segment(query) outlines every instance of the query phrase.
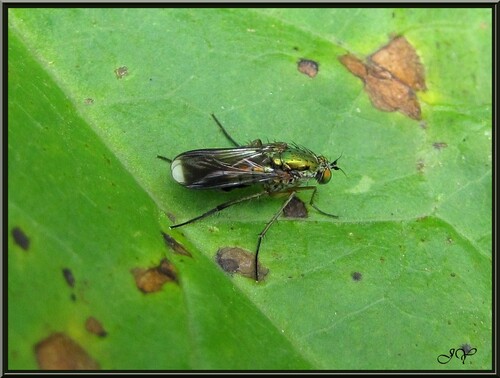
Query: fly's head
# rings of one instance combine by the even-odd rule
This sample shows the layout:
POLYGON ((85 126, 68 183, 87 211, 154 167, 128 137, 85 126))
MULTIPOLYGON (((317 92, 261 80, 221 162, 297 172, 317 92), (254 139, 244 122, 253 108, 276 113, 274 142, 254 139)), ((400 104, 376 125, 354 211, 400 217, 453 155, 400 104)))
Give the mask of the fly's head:
POLYGON ((318 156, 319 166, 316 175, 316 179, 319 184, 324 184, 328 183, 331 179, 332 174, 332 170, 338 170, 342 171, 345 176, 345 172, 341 168, 337 166, 337 162, 342 155, 331 163, 326 158, 322 156, 318 156))

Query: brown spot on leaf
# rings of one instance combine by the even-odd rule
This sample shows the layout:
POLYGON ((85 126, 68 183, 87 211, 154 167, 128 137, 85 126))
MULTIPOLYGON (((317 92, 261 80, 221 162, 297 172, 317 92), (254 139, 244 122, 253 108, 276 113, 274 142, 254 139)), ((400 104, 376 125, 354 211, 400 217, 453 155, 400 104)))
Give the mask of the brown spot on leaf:
POLYGON ((369 95, 373 105, 380 110, 392 112, 397 110, 413 119, 419 120, 421 117, 420 105, 416 96, 412 89, 389 76, 386 71, 382 71, 377 68, 369 69, 369 74, 366 78, 365 83, 365 89, 369 95))
POLYGON ((433 142, 433 147, 438 150, 448 147, 448 144, 445 142, 435 142, 434 144, 433 142))
POLYGON ((29 250, 30 241, 28 237, 21 228, 15 226, 12 230, 12 235, 15 243, 20 247, 25 250, 29 250))
POLYGON ((117 78, 118 79, 120 79, 127 75, 128 75, 128 68, 129 67, 123 66, 120 67, 115 69, 114 71, 117 78))
POLYGON ((87 105, 92 105, 94 103, 94 99, 90 98, 85 98, 84 100, 84 104, 87 105))
POLYGON ((363 80, 365 79, 368 74, 367 70, 367 66, 358 58, 351 54, 347 54, 339 57, 339 61, 347 68, 351 71, 351 73, 363 80))
POLYGON ((174 282, 178 283, 178 278, 176 268, 168 259, 163 258, 158 266, 146 269, 142 268, 135 268, 131 270, 136 282, 137 287, 144 293, 152 293, 160 290, 165 283, 170 282, 174 282))
POLYGON ((353 272, 351 275, 352 279, 355 281, 361 281, 362 279, 362 274, 359 272, 353 272))
POLYGON ((386 45, 370 56, 368 60, 374 63, 380 67, 388 71, 398 80, 404 84, 417 91, 426 90, 424 66, 421 63, 419 57, 411 44, 403 36, 397 36, 386 45))
POLYGON ((425 164, 424 160, 420 159, 419 159, 416 164, 417 170, 419 173, 423 173, 424 172, 425 164))
POLYGON ((174 214, 170 212, 167 212, 166 214, 169 219, 172 223, 175 223, 176 219, 176 218, 174 214))
POLYGON ((94 317, 91 316, 87 318, 85 325, 86 330, 100 337, 104 337, 108 335, 101 323, 94 317))
POLYGON ((306 207, 303 201, 296 197, 293 197, 291 201, 288 204, 283 210, 283 216, 289 218, 307 218, 308 216, 308 212, 306 207))
POLYGON ((424 69, 414 49, 404 37, 397 37, 373 54, 364 62, 350 53, 339 57, 340 62, 352 73, 363 81, 367 92, 373 105, 377 108, 384 111, 399 111, 413 119, 420 120, 421 116, 420 105, 414 91, 426 89, 424 73, 424 69))
POLYGON ((99 364, 77 343, 72 339, 63 333, 54 333, 34 346, 35 352, 38 365, 41 370, 96 370, 100 369, 99 364))
POLYGON ((69 268, 65 268, 62 270, 65 280, 70 287, 74 287, 75 281, 75 279, 73 275, 71 270, 69 268))
POLYGON ((177 241, 171 236, 163 232, 161 232, 163 236, 166 245, 172 249, 174 253, 190 257, 192 257, 191 253, 181 244, 177 241))
POLYGON ((300 72, 307 75, 312 78, 316 76, 318 72, 319 68, 319 64, 316 62, 312 60, 304 59, 300 59, 297 65, 299 72, 300 72))
MULTIPOLYGON (((219 249, 216 255, 216 261, 223 270, 231 274, 236 273, 255 280, 256 279, 255 272, 255 255, 243 249, 236 247, 225 247, 220 249, 219 249)), ((263 280, 268 273, 270 271, 259 263, 258 264, 258 270, 259 280, 263 280)))

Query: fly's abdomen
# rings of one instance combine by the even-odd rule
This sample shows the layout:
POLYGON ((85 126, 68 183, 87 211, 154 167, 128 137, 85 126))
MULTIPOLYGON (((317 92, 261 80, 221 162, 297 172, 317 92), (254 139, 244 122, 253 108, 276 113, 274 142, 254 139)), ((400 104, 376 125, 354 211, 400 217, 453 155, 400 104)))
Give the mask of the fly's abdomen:
POLYGON ((171 172, 172 176, 176 182, 184 186, 188 185, 188 182, 184 173, 184 168, 183 159, 179 157, 177 157, 172 161, 171 166, 171 172))
POLYGON ((181 154, 172 161, 171 168, 171 174, 175 181, 184 186, 190 188, 200 188, 200 189, 217 187, 220 182, 215 178, 221 174, 215 169, 210 164, 209 158, 202 159, 198 157, 181 154))

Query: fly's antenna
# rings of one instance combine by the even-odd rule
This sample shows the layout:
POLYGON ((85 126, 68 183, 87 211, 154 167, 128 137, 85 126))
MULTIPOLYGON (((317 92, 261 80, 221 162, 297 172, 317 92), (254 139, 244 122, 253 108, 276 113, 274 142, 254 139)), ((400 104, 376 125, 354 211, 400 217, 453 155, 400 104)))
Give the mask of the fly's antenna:
POLYGON ((343 151, 340 156, 330 164, 330 168, 334 170, 340 170, 347 178, 347 175, 343 169, 337 166, 337 161, 342 157, 343 153, 343 151))

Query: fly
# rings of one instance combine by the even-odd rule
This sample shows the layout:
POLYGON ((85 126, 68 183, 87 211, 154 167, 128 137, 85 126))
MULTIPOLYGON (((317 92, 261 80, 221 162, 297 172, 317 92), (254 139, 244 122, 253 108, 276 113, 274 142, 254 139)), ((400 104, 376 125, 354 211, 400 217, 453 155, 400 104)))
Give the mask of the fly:
POLYGON ((170 230, 192 223, 236 204, 267 195, 279 193, 289 193, 287 199, 259 234, 255 256, 255 278, 259 282, 258 269, 258 256, 262 240, 269 229, 294 197, 298 191, 307 190, 313 190, 309 204, 320 213, 330 217, 337 218, 337 216, 320 210, 313 202, 317 190, 316 186, 306 185, 309 180, 314 179, 320 184, 326 184, 331 180, 332 170, 340 170, 345 174, 337 164, 340 157, 331 163, 323 156, 317 155, 308 149, 293 143, 276 142, 264 144, 259 138, 246 145, 240 145, 231 137, 216 117, 211 113, 213 119, 227 138, 236 147, 230 148, 203 149, 188 151, 180 154, 172 160, 162 156, 157 157, 171 163, 171 173, 174 180, 183 186, 190 189, 215 189, 230 190, 255 185, 261 186, 263 190, 250 195, 223 203, 208 211, 187 221, 170 226, 170 230))

